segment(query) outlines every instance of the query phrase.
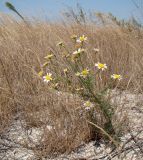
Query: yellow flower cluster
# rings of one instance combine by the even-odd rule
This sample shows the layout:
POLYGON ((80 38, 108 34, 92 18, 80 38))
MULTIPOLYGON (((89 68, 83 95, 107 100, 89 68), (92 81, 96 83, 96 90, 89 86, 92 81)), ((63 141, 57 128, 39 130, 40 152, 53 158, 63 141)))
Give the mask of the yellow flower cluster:
MULTIPOLYGON (((71 38, 75 40, 75 43, 80 43, 80 47, 77 48, 77 50, 75 50, 71 55, 70 52, 67 52, 66 48, 64 47, 64 43, 62 41, 57 44, 60 48, 62 47, 66 50, 63 52, 65 52, 70 56, 71 56, 72 60, 75 61, 75 59, 76 59, 81 56, 81 54, 85 52, 85 49, 83 47, 83 42, 87 41, 87 37, 84 35, 83 35, 78 38, 78 36, 76 35, 72 35, 71 38)), ((47 73, 44 77, 43 74, 44 74, 43 68, 42 67, 41 71, 37 74, 41 77, 43 76, 43 81, 48 83, 53 80, 52 75, 51 73, 47 73)), ((88 77, 89 73, 90 75, 90 71, 87 67, 86 69, 84 69, 80 72, 78 72, 74 75, 84 78, 88 77)), ((107 65, 104 63, 97 62, 96 64, 95 62, 95 66, 98 70, 103 71, 107 69, 107 65)), ((47 56, 43 57, 47 60, 43 65, 43 66, 44 67, 48 65, 51 61, 51 60, 54 56, 54 55, 51 51, 47 56)), ((121 80, 122 78, 122 76, 118 74, 112 74, 111 77, 112 79, 117 80, 121 80)), ((64 75, 66 76, 69 72, 69 71, 66 67, 63 71, 64 75)), ((97 52, 98 54, 99 50, 98 48, 94 48, 93 50, 96 54, 97 52)), ((82 89, 80 88, 75 89, 78 91, 82 89)), ((89 105, 89 102, 87 101, 86 105, 89 105)), ((57 82, 56 87, 59 85, 57 82)), ((77 70, 78 71, 79 67, 77 70)))

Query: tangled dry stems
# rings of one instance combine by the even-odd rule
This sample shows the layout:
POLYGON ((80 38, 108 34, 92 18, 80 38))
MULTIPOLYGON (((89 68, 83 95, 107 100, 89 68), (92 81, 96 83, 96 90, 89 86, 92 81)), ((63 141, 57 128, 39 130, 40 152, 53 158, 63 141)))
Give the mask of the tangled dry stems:
MULTIPOLYGON (((73 24, 69 25, 56 24, 52 24, 41 22, 35 22, 32 24, 26 24, 9 18, 4 20, 3 17, 1 19, 2 23, 0 27, 0 85, 0 133, 6 131, 15 117, 16 114, 19 114, 21 119, 26 122, 26 128, 35 127, 44 127, 44 132, 40 141, 40 145, 36 147, 35 152, 38 156, 56 152, 69 152, 80 145, 82 141, 87 141, 93 137, 93 133, 90 126, 87 123, 86 115, 81 118, 80 112, 76 110, 83 105, 83 101, 77 96, 72 96, 68 93, 66 94, 67 89, 64 85, 60 87, 64 93, 63 95, 51 92, 48 87, 37 74, 41 69, 41 67, 44 62, 44 58, 51 50, 55 55, 55 60, 51 66, 45 71, 49 71, 53 66, 55 69, 57 74, 61 75, 64 68, 68 66, 63 59, 59 48, 55 48, 57 42, 61 41, 66 42, 67 47, 72 53, 73 47, 70 36, 74 34, 80 35, 84 34, 90 39, 87 46, 87 59, 84 60, 84 63, 91 67, 98 61, 106 62, 109 67, 102 79, 96 82, 97 91, 105 87, 109 80, 105 78, 113 73, 121 73, 125 80, 117 87, 124 90, 127 89, 133 90, 141 93, 143 88, 142 74, 143 66, 142 62, 143 60, 143 53, 142 48, 143 42, 142 31, 139 36, 136 32, 126 31, 114 26, 101 28, 94 25, 87 25, 85 26, 73 24), (55 127, 54 132, 50 133, 46 126, 50 124, 55 127), (99 48, 100 52, 96 55, 93 51, 93 48, 99 48), (60 134, 66 130, 66 134, 60 134)), ((71 76, 71 81, 76 85, 76 79, 71 76)), ((113 82, 112 87, 117 86, 113 82)))

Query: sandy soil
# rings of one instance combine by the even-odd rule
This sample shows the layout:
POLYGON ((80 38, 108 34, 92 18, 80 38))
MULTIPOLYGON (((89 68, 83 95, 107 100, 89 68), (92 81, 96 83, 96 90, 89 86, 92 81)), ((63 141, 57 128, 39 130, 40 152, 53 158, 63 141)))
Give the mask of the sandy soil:
MULTIPOLYGON (((128 92, 123 92, 121 93, 117 91, 112 91, 112 103, 117 106, 115 115, 113 119, 113 122, 115 126, 118 124, 117 131, 118 127, 123 129, 124 133, 121 138, 121 143, 118 151, 102 142, 99 146, 95 145, 96 143, 93 141, 87 144, 83 144, 75 151, 68 155, 62 155, 59 157, 53 159, 54 160, 88 160, 105 159, 121 160, 119 159, 128 160, 139 160, 143 159, 143 94, 132 94, 128 92), (119 157, 117 156, 120 151, 119 157), (127 119, 127 123, 125 123, 127 119)), ((42 128, 32 128, 28 130, 24 130, 24 122, 16 118, 16 119, 11 126, 4 135, 0 135, 0 149, 1 147, 0 155, 0 159, 5 160, 39 160, 35 156, 33 150, 32 152, 32 147, 36 145, 42 134, 42 128)), ((52 128, 51 126, 47 126, 50 131, 52 128)), ((45 160, 53 160, 50 158, 45 158, 45 160)))

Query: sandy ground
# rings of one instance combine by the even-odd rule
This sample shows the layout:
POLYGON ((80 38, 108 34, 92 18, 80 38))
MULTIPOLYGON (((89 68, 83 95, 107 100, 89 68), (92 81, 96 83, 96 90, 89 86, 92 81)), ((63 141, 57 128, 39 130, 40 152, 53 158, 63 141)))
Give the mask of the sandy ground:
MULTIPOLYGON (((135 95, 137 94, 132 94, 128 92, 123 92, 121 93, 113 91, 112 94, 112 103, 117 106, 115 116, 113 121, 115 125, 120 122, 120 126, 124 130, 124 134, 121 138, 121 143, 118 152, 108 145, 107 147, 103 141, 99 146, 95 145, 95 142, 93 141, 87 144, 84 144, 75 151, 68 155, 62 155, 58 157, 53 159, 54 160, 94 160, 103 159, 124 160, 143 160, 143 154, 141 154, 141 149, 143 152, 143 95, 141 94, 135 95), (128 124, 124 123, 126 118, 128 120, 128 124), (120 153, 120 157, 117 156, 119 151, 124 153, 120 153), (131 130, 131 133, 128 131, 131 130), (135 137, 135 139, 132 138, 135 137)), ((24 129, 24 122, 16 119, 11 126, 7 131, 6 135, 1 135, 0 140, 0 149, 1 147, 0 155, 0 159, 5 160, 39 160, 35 156, 33 151, 31 149, 34 145, 38 144, 38 141, 43 132, 41 128, 32 128, 26 131, 24 129)), ((52 158, 43 158, 43 160, 52 160, 52 158)), ((53 127, 47 126, 49 130, 53 127)))

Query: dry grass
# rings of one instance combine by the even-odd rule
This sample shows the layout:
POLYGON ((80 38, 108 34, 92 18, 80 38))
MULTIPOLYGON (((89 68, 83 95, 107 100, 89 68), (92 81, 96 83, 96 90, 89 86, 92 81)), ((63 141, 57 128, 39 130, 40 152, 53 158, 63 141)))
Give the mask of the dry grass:
MULTIPOLYGON (((51 91, 48 87, 37 74, 41 69, 41 67, 44 62, 44 58, 51 49, 55 56, 55 60, 48 69, 44 70, 47 72, 52 72, 54 76, 63 74, 63 68, 70 68, 62 57, 61 50, 55 45, 61 40, 66 43, 66 46, 71 53, 74 49, 71 41, 70 36, 74 34, 81 35, 85 34, 88 38, 87 53, 87 58, 83 62, 90 68, 98 61, 108 64, 108 69, 103 78, 102 81, 97 81, 96 88, 97 91, 105 87, 109 80, 105 78, 113 73, 120 73, 124 79, 118 87, 124 90, 129 89, 142 92, 143 86, 143 47, 142 49, 143 43, 142 31, 139 36, 135 31, 133 32, 126 31, 113 26, 100 28, 94 25, 84 26, 73 24, 72 25, 52 24, 41 22, 35 22, 29 25, 6 18, 1 18, 0 35, 0 133, 4 132, 13 120, 16 114, 19 114, 21 119, 25 119, 28 128, 31 127, 44 127, 50 124, 51 125, 55 126, 54 132, 49 132, 46 128, 41 141, 41 145, 34 151, 39 155, 46 153, 63 152, 67 151, 69 152, 81 144, 82 141, 87 141, 93 136, 89 126, 86 121, 86 116, 81 117, 77 109, 82 106, 83 102, 78 96, 73 96, 66 92, 70 90, 65 86, 61 84, 61 91, 65 92, 64 94, 56 94, 59 92, 51 91), (99 48, 100 50, 98 55, 94 53, 93 48, 99 48), (62 135, 61 132, 65 130, 66 129, 67 133, 62 135)), ((75 85, 77 84, 76 79, 71 75, 71 80, 75 85)))

